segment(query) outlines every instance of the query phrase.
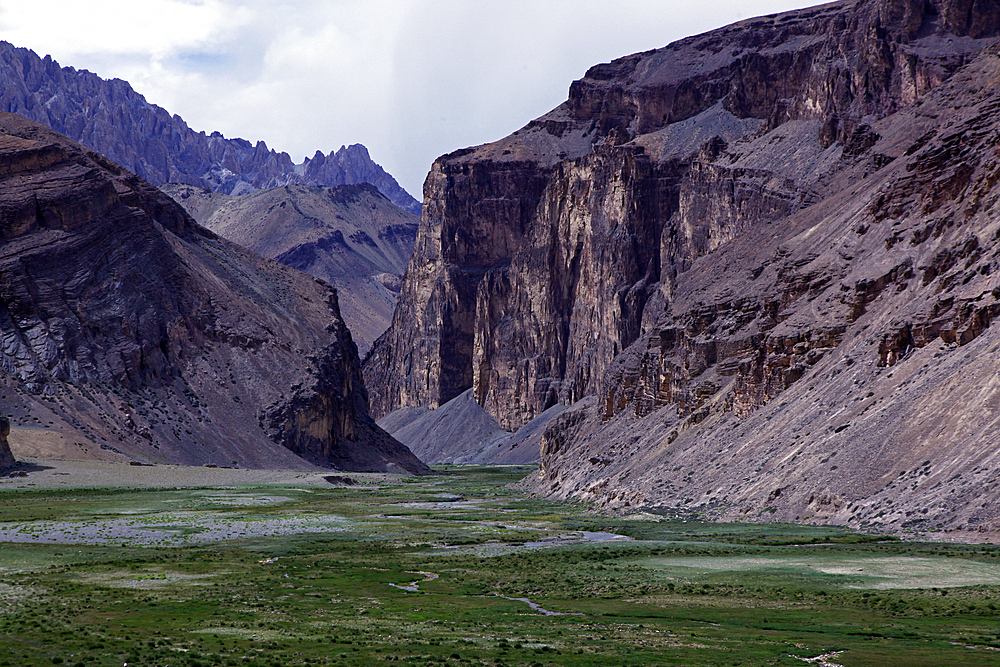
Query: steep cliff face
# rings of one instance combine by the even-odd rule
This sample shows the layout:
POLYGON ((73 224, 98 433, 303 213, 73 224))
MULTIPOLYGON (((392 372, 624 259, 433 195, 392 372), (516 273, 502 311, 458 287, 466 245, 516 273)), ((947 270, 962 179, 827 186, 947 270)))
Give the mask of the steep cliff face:
MULTIPOLYGON (((922 528, 982 525, 971 495, 977 483, 996 492, 1000 467, 988 426, 995 395, 985 389, 974 402, 942 402, 926 370, 918 381, 885 368, 908 354, 980 340, 994 314, 991 255, 997 214, 997 147, 993 111, 1000 16, 995 4, 939 0, 856 0, 748 21, 594 68, 571 87, 568 102, 505 140, 439 158, 425 184, 425 213, 393 325, 364 363, 376 415, 403 405, 437 405, 467 387, 506 429, 516 428, 554 403, 577 403, 547 430, 536 489, 559 496, 583 496, 609 504, 717 508, 719 516, 815 517, 901 526, 929 496, 884 485, 929 460, 941 506, 922 528), (840 420, 856 407, 874 420, 873 398, 895 411, 853 439, 840 420), (942 438, 949 424, 968 418, 982 430, 983 439, 942 438), (859 398, 857 388, 891 372, 894 382, 859 398), (900 438, 898 419, 925 423, 900 438), (889 517, 892 503, 907 505, 900 515, 889 517)), ((973 391, 939 361, 922 360, 955 383, 955 396, 973 391)))
POLYGON ((330 186, 371 182, 395 204, 415 214, 420 214, 420 203, 402 189, 393 177, 372 161, 365 147, 357 144, 324 154, 320 152, 295 165, 289 155, 269 149, 264 142, 251 143, 242 139, 227 139, 219 133, 194 132, 180 117, 149 103, 123 80, 105 80, 87 71, 60 66, 49 57, 41 59, 33 52, 0 41, 0 110, 17 114, 46 125, 132 171, 155 186, 176 181, 236 196, 258 189, 294 184, 330 186))
POLYGON ((7 440, 10 433, 10 423, 8 419, 4 417, 0 417, 0 470, 13 466, 16 462, 7 440))
POLYGON ((161 188, 178 202, 201 224, 225 238, 256 252, 330 283, 338 290, 338 300, 343 317, 362 356, 389 325, 398 295, 400 282, 412 252, 419 219, 391 203, 375 186, 366 183, 325 188, 316 186, 288 186, 257 191, 247 195, 233 197, 185 185, 169 184, 161 188))
POLYGON ((913 102, 969 60, 995 37, 997 19, 990 7, 975 7, 962 22, 952 3, 910 2, 844 2, 743 23, 590 69, 586 77, 572 85, 568 102, 505 140, 440 157, 425 183, 426 212, 400 310, 384 344, 373 351, 365 372, 382 388, 373 399, 377 415, 403 405, 439 405, 470 387, 506 428, 517 427, 555 402, 570 402, 593 391, 612 357, 637 339, 648 299, 663 307, 657 291, 669 299, 674 278, 698 257, 763 222, 778 219, 817 199, 824 182, 841 170, 840 153, 866 149, 868 123, 913 102))
POLYGON ((0 117, 0 365, 5 411, 13 416, 12 448, 39 430, 61 433, 69 444, 63 455, 137 459, 153 462, 236 464, 258 466, 318 464, 382 469, 397 462, 418 471, 426 468, 374 425, 369 415, 355 347, 340 317, 334 289, 230 243, 199 227, 176 203, 142 179, 46 128, 9 113, 0 117))
POLYGON ((916 532, 949 531, 964 539, 993 539, 1000 531, 994 508, 1000 497, 1000 445, 997 438, 996 352, 1000 337, 993 323, 1000 311, 998 232, 1000 228, 1000 54, 994 46, 914 106, 871 125, 878 138, 843 177, 846 187, 818 203, 697 260, 679 279, 671 303, 655 324, 613 362, 597 395, 575 406, 547 432, 535 488, 557 496, 583 497, 617 507, 644 505, 729 519, 817 520, 916 532), (871 159, 887 164, 872 170, 871 159))

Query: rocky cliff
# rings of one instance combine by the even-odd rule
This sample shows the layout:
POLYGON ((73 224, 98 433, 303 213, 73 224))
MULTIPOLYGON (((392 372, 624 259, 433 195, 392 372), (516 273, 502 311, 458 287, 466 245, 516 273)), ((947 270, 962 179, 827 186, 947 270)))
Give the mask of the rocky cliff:
POLYGON ((194 132, 180 117, 149 103, 122 79, 105 80, 89 71, 60 66, 47 56, 42 60, 32 51, 0 42, 0 110, 18 114, 46 125, 92 149, 155 185, 180 182, 236 196, 258 189, 294 184, 330 186, 370 182, 400 207, 419 215, 421 205, 369 156, 366 148, 358 143, 326 154, 320 152, 296 165, 287 153, 278 153, 259 140, 255 145, 242 139, 227 139, 219 133, 194 132))
POLYGON ((392 326, 364 362, 376 415, 403 405, 438 405, 469 388, 504 428, 515 428, 554 404, 573 404, 545 432, 537 490, 560 497, 581 497, 614 506, 644 505, 716 516, 819 520, 920 530, 1000 531, 988 508, 1000 500, 1000 452, 996 439, 992 349, 998 213, 999 10, 996 4, 958 0, 856 0, 752 20, 593 68, 571 87, 568 102, 504 140, 440 157, 425 182, 424 216, 392 326))
POLYGON ((4 407, 12 422, 11 445, 55 431, 66 443, 64 455, 157 462, 265 467, 320 465, 352 470, 403 467, 418 473, 427 470, 411 453, 376 426, 369 415, 356 349, 340 316, 335 291, 328 285, 236 246, 197 225, 173 200, 130 172, 43 126, 11 114, 0 114, 0 382, 4 407))
POLYGON ((183 206, 198 222, 214 232, 251 250, 328 282, 337 289, 341 312, 361 355, 366 353, 375 339, 388 328, 396 302, 401 279, 412 252, 419 219, 394 205, 373 185, 366 183, 329 188, 296 185, 261 190, 237 198, 186 185, 168 184, 161 188, 183 206))
POLYGON ((16 462, 7 439, 10 433, 10 421, 6 418, 0 416, 0 470, 13 466, 16 462))

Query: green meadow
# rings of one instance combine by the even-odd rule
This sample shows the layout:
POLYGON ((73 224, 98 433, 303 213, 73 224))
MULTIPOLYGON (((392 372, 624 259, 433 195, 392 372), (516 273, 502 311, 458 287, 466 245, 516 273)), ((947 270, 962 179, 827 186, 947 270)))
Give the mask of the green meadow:
POLYGON ((767 524, 718 524, 674 520, 649 512, 630 517, 603 516, 584 506, 529 499, 512 485, 530 471, 516 468, 449 468, 432 477, 388 479, 356 475, 358 486, 234 486, 211 488, 9 490, 0 492, 0 667, 44 666, 279 667, 294 665, 1000 665, 1000 546, 908 542, 834 528, 767 524))

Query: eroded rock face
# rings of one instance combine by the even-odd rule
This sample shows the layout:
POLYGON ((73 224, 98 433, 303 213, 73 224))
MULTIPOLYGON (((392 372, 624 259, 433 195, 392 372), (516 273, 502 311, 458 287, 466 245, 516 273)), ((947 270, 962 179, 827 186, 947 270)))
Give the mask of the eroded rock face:
POLYGON ((971 402, 954 400, 972 389, 940 360, 900 376, 899 361, 934 346, 984 345, 996 313, 992 257, 997 216, 997 11, 991 3, 860 0, 756 19, 593 68, 571 87, 568 102, 505 140, 439 158, 425 184, 424 217, 393 325, 364 362, 376 414, 404 405, 437 405, 466 388, 509 430, 556 403, 574 404, 547 429, 536 490, 561 497, 583 497, 612 505, 716 508, 716 516, 827 520, 915 529, 978 527, 997 532, 975 502, 973 488, 997 489, 1000 466, 990 424, 992 390, 971 402), (929 460, 936 490, 888 484, 929 460), (967 418, 981 437, 958 439, 945 426, 967 418), (840 420, 864 410, 866 427, 853 437, 840 420), (954 394, 933 388, 931 376, 953 386, 954 394), (940 506, 916 516, 931 499, 940 506))
POLYGON ((10 433, 10 423, 8 419, 4 417, 0 417, 0 470, 13 466, 16 462, 8 443, 7 438, 10 433))
POLYGON ((614 356, 637 340, 650 298, 660 310, 676 279, 696 258, 757 226, 782 217, 816 200, 820 183, 842 171, 841 154, 867 150, 874 137, 864 119, 881 118, 912 102, 972 58, 989 42, 972 38, 996 32, 996 19, 987 8, 974 10, 959 32, 944 17, 954 14, 949 3, 848 2, 747 22, 593 68, 571 87, 567 103, 500 142, 447 155, 436 161, 425 184, 425 217, 395 323, 366 364, 376 415, 407 405, 440 405, 470 387, 505 428, 515 428, 556 402, 568 403, 593 392, 614 356))
POLYGON ((33 427, 32 420, 62 435, 83 454, 140 461, 268 467, 316 464, 352 469, 383 469, 396 464, 418 471, 427 470, 408 450, 391 440, 370 420, 355 347, 340 316, 334 289, 219 238, 195 223, 175 202, 142 179, 47 128, 9 113, 0 117, 0 331, 0 379, 15 429, 33 427))
POLYGON ((367 149, 358 143, 324 155, 321 151, 296 166, 288 154, 269 149, 264 142, 252 143, 242 139, 227 139, 217 132, 208 135, 191 130, 180 117, 149 103, 121 79, 105 80, 88 71, 62 67, 48 56, 42 59, 33 52, 0 41, 0 110, 17 114, 46 125, 96 151, 157 186, 170 182, 180 182, 227 194, 239 195, 256 190, 292 184, 332 186, 370 182, 398 206, 419 215, 421 205, 369 156, 367 149))
POLYGON ((366 353, 375 339, 389 327, 399 290, 399 283, 411 255, 419 219, 394 205, 373 185, 365 183, 331 188, 298 185, 260 190, 237 198, 186 185, 168 184, 162 187, 200 223, 223 237, 258 253, 328 282, 337 288, 341 312, 362 355, 366 353))
POLYGON ((612 363, 595 398, 572 411, 575 421, 552 427, 536 488, 557 496, 581 497, 619 507, 646 505, 728 519, 810 520, 917 533, 947 530, 964 539, 992 539, 1000 530, 991 509, 1000 493, 1000 457, 994 422, 1000 396, 992 387, 999 333, 991 325, 999 313, 996 249, 1000 172, 996 141, 1000 103, 1000 61, 993 47, 924 97, 921 103, 871 124, 879 139, 859 155, 848 155, 836 191, 820 191, 821 201, 696 260, 676 281, 668 307, 639 339, 612 363))

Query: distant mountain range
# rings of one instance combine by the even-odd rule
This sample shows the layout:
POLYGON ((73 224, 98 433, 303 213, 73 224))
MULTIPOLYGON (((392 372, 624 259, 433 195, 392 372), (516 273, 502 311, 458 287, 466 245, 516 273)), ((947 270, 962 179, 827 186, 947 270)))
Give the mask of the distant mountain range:
POLYGON ((369 182, 377 187, 389 200, 405 210, 418 215, 422 206, 373 160, 364 146, 356 143, 325 155, 320 151, 296 165, 287 153, 273 151, 261 140, 255 144, 242 139, 228 139, 217 133, 194 132, 180 117, 148 102, 123 79, 106 80, 88 71, 61 66, 49 56, 40 59, 33 51, 0 41, 0 110, 17 114, 43 124, 92 149, 133 172, 156 186, 175 181, 234 196, 256 190, 293 184, 331 186, 369 182))
POLYGON ((393 204, 372 184, 363 184, 328 187, 296 185, 264 189, 242 196, 231 196, 183 184, 167 184, 160 188, 183 206, 198 222, 227 239, 253 251, 321 279, 336 287, 342 315, 362 356, 390 324, 402 276, 413 250, 419 218, 393 204))

